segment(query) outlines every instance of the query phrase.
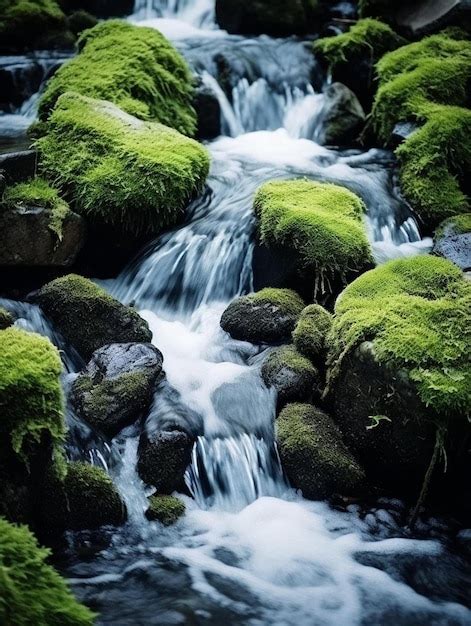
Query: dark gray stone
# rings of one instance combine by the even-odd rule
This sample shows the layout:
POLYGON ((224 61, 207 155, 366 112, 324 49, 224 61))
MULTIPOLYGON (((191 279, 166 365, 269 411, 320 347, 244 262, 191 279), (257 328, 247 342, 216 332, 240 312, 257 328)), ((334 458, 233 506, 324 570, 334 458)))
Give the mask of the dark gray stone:
POLYGON ((316 139, 322 144, 333 145, 347 145, 352 143, 356 140, 364 125, 366 116, 364 111, 358 99, 351 89, 342 83, 336 82, 329 86, 324 93, 324 102, 320 112, 318 121, 321 125, 321 130, 319 135, 316 139))
POLYGON ((415 3, 407 3, 397 12, 396 19, 398 26, 405 30, 408 34, 416 37, 432 34, 447 26, 452 25, 462 26, 465 25, 465 21, 471 18, 471 0, 423 0, 415 3))
POLYGON ((197 138, 201 140, 206 140, 213 139, 221 134, 221 113, 219 101, 211 88, 201 83, 196 89, 194 99, 193 105, 196 111, 198 123, 197 130, 197 138))
POLYGON ((395 125, 391 137, 390 144, 392 148, 396 148, 404 141, 409 137, 418 129, 417 123, 405 121, 407 122, 400 122, 395 125))
POLYGON ((187 434, 181 431, 162 431, 153 434, 143 433, 139 444, 137 469, 140 477, 147 484, 154 486, 159 493, 170 494, 183 486, 185 471, 190 462, 194 440, 187 434))
POLYGON ((35 150, 26 150, 22 151, 3 154, 0 155, 0 173, 3 173, 8 183, 12 183, 21 182, 35 176, 37 165, 37 154, 35 150))
POLYGON ((433 253, 437 255, 445 258, 451 261, 461 269, 467 271, 471 270, 471 232, 457 235, 440 237, 435 243, 433 249, 433 253))

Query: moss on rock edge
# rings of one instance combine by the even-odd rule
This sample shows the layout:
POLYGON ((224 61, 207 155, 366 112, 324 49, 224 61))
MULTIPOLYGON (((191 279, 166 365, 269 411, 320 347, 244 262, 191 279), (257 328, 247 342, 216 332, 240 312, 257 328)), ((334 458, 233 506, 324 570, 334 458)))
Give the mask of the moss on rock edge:
POLYGON ((148 498, 149 506, 145 514, 149 521, 157 521, 168 527, 173 524, 184 515, 186 508, 184 503, 179 499, 173 496, 165 495, 155 495, 148 498))
POLYGON ((325 360, 328 346, 327 337, 332 325, 332 315, 325 309, 317 304, 312 304, 305 308, 302 312, 293 333, 293 341, 296 348, 299 352, 313 361, 316 362, 325 360))
POLYGON ((273 387, 277 390, 278 406, 284 406, 287 402, 309 401, 316 392, 316 383, 318 383, 318 372, 309 359, 298 352, 294 346, 286 345, 271 351, 263 363, 261 371, 263 380, 268 387, 273 387))
POLYGON ((8 311, 2 307, 0 307, 0 330, 3 330, 9 327, 13 324, 13 318, 9 311, 8 311))

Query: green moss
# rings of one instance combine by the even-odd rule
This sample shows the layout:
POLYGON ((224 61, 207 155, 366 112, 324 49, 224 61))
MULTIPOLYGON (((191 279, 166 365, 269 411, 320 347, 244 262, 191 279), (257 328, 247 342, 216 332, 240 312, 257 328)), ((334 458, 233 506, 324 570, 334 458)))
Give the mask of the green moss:
POLYGON ((291 345, 283 346, 272 351, 264 362, 264 371, 267 377, 271 377, 277 373, 281 368, 286 367, 297 373, 302 374, 315 372, 315 369, 309 359, 304 356, 300 353, 291 345))
POLYGON ((135 26, 123 21, 113 20, 101 23, 92 29, 84 32, 79 40, 80 54, 60 68, 50 80, 40 101, 39 114, 42 120, 47 118, 61 94, 71 91, 87 96, 112 102, 125 111, 142 119, 157 121, 190 136, 194 134, 196 127, 196 115, 191 105, 193 92, 191 72, 183 58, 160 32, 154 29, 135 26))
POLYGON ((98 24, 98 20, 92 15, 86 11, 82 10, 78 10, 73 12, 67 19, 70 31, 76 36, 80 34, 85 30, 92 28, 98 24))
POLYGON ((13 324, 13 318, 11 314, 6 310, 4 308, 0 307, 0 330, 3 330, 7 328, 13 324))
POLYGON ((157 495, 149 497, 149 507, 146 513, 146 517, 151 521, 158 521, 164 525, 169 526, 175 523, 178 519, 184 515, 186 508, 184 503, 179 499, 173 496, 165 495, 157 495))
POLYGON ((47 561, 51 551, 40 547, 34 536, 26 526, 15 526, 0 518, 0 622, 6 626, 82 626, 92 626, 95 615, 87 608, 76 601, 64 580, 47 561))
POLYGON ((310 401, 314 395, 318 395, 319 374, 309 359, 298 352, 294 346, 288 345, 272 350, 262 364, 261 372, 262 378, 267 387, 273 387, 277 393, 277 406, 282 408, 287 402, 310 401))
POLYGON ((265 288, 257 292, 244 296, 250 301, 259 305, 268 304, 277 307, 287 314, 298 316, 304 307, 304 303, 301 297, 294 291, 289 289, 269 288, 265 288))
POLYGON ((36 178, 29 181, 16 184, 6 188, 2 200, 2 204, 6 206, 31 206, 40 207, 50 211, 49 229, 56 235, 59 240, 62 240, 62 225, 70 210, 68 205, 64 200, 60 198, 58 192, 48 182, 41 178, 36 178))
POLYGON ((435 239, 444 236, 455 236, 471 232, 471 213, 466 213, 449 218, 443 221, 435 231, 435 239))
POLYGON ((471 368, 469 347, 471 343, 471 283, 465 280, 460 270, 447 260, 427 255, 404 260, 392 261, 364 274, 347 287, 336 303, 334 323, 330 337, 332 344, 329 360, 331 365, 330 380, 335 379, 341 360, 363 341, 373 341, 375 352, 380 363, 392 364, 394 368, 406 370, 414 384, 423 403, 431 409, 429 417, 444 420, 451 418, 461 419, 471 414, 471 368))
POLYGON ((58 186, 67 191, 77 211, 95 222, 110 225, 132 234, 157 233, 163 228, 174 224, 181 218, 183 210, 192 196, 201 190, 209 170, 208 152, 198 143, 161 124, 140 121, 108 103, 69 93, 61 96, 47 124, 47 134, 37 141, 43 170, 58 186))
POLYGON ((331 184, 314 182, 304 179, 284 181, 275 181, 264 184, 257 192, 254 204, 255 213, 259 219, 259 226, 262 243, 268 246, 284 246, 296 250, 302 268, 313 269, 322 277, 326 272, 338 272, 343 278, 347 271, 362 268, 371 261, 371 254, 362 219, 365 207, 361 199, 346 188, 331 184))
POLYGON ((332 318, 331 314, 318 304, 312 304, 304 309, 293 332, 293 341, 296 348, 301 354, 314 361, 325 358, 327 351, 327 337, 332 325, 332 318))
POLYGON ((380 59, 385 53, 395 49, 404 44, 405 40, 398 35, 387 25, 375 19, 362 19, 355 24, 345 33, 332 37, 321 38, 314 43, 314 51, 325 59, 333 69, 337 64, 348 61, 354 58, 367 55, 373 63, 380 59))
POLYGON ((1 411, 0 432, 2 438, 9 438, 13 450, 21 456, 28 445, 34 442, 39 442, 42 434, 47 433, 55 446, 62 444, 64 433, 63 406, 62 392, 59 377, 61 373, 61 360, 57 350, 47 338, 12 327, 0 332, 0 407, 1 411))

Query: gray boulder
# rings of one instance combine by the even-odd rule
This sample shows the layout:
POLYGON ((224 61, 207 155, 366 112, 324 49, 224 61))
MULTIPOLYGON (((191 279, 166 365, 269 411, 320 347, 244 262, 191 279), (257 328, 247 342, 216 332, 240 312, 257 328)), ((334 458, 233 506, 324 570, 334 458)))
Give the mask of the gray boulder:
POLYGON ((471 214, 464 214, 449 218, 440 224, 435 234, 434 242, 433 253, 449 260, 459 267, 464 271, 471 271, 471 214))
POLYGON ((415 37, 421 37, 432 34, 450 25, 463 26, 471 17, 471 4, 470 0, 420 0, 417 2, 406 2, 397 12, 396 17, 397 25, 409 34, 415 37))
POLYGON ((321 123, 321 130, 319 134, 316 138, 319 143, 329 145, 346 145, 354 142, 360 133, 364 125, 366 117, 362 106, 353 91, 343 84, 336 82, 327 87, 324 93, 324 102, 317 121, 321 123))

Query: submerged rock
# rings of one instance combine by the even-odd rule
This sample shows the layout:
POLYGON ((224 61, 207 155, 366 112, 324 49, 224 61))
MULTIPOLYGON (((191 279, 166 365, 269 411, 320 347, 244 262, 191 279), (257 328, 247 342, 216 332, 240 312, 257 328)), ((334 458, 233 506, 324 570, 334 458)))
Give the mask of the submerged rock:
POLYGON ((186 508, 184 503, 179 499, 173 496, 166 495, 154 496, 149 497, 149 507, 145 513, 146 517, 149 521, 157 521, 168 527, 173 524, 184 515, 186 508))
POLYGON ((151 344, 125 343, 127 344, 110 344, 95 351, 85 371, 74 381, 71 391, 71 401, 79 416, 84 419, 95 428, 111 438, 118 434, 122 429, 137 419, 149 406, 152 399, 155 384, 162 369, 163 357, 159 350, 151 344))
POLYGON ((316 138, 320 144, 335 145, 348 145, 354 143, 363 128, 366 118, 365 113, 356 95, 344 84, 337 82, 328 86, 324 93, 324 103, 319 115, 322 121, 320 135, 316 138))
POLYGON ((447 219, 437 228, 434 239, 433 253, 444 258, 448 259, 464 271, 471 271, 471 212, 447 219))
POLYGON ((255 293, 240 297, 233 301, 222 314, 220 326, 235 339, 257 343, 278 343, 289 337, 304 306, 303 300, 293 290, 266 288, 255 293))

